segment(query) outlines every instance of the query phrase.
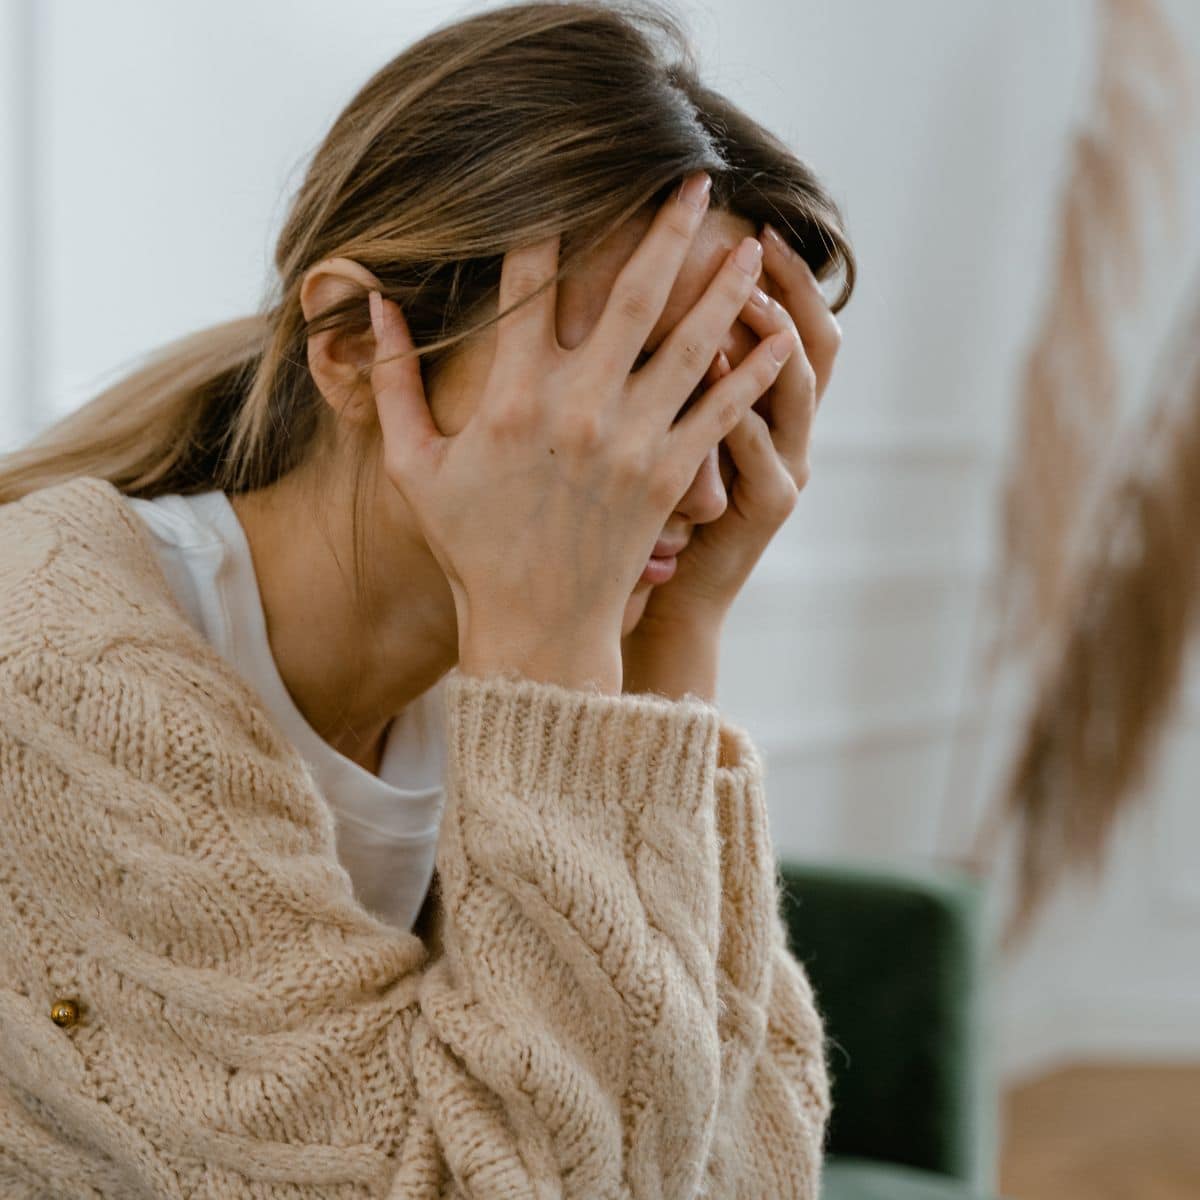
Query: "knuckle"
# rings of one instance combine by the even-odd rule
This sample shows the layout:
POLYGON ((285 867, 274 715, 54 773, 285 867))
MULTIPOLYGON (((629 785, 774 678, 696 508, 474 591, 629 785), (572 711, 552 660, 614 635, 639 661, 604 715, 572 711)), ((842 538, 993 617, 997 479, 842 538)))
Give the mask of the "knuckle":
POLYGON ((755 371, 754 375, 757 386, 760 392, 767 390, 774 382, 785 364, 780 364, 775 361, 768 350, 761 354, 755 364, 755 371))
POLYGON ((667 233, 680 241, 690 243, 693 235, 694 222, 676 206, 670 206, 665 215, 664 228, 667 233))
POLYGON ((513 388, 492 400, 487 409, 487 422, 493 430, 504 434, 524 432, 531 423, 536 406, 532 398, 532 393, 513 388))
POLYGON ((524 265, 518 265, 511 270, 507 279, 507 287, 505 291, 505 308, 509 307, 535 292, 544 281, 542 277, 532 266, 524 265))
POLYGON ((816 375, 814 367, 806 355, 794 351, 792 357, 796 359, 798 354, 797 368, 801 377, 801 383, 806 392, 815 392, 816 384, 816 375))
POLYGON ((794 482, 789 482, 781 488, 777 512, 780 518, 784 519, 792 513, 798 504, 799 490, 794 482))
POLYGON ((721 401, 717 408, 715 416, 717 427, 723 437, 736 428, 742 417, 740 405, 732 398, 728 398, 721 401))
POLYGON ((613 466, 614 472, 619 482, 623 485, 633 487, 643 487, 652 470, 652 461, 646 449, 640 445, 634 444, 622 450, 615 455, 613 466))
POLYGON ((737 267, 731 266, 722 272, 715 285, 722 310, 727 312, 740 313, 756 284, 754 279, 737 267))
POLYGON ((566 445, 576 453, 591 454, 601 445, 604 439, 604 424, 599 414, 588 407, 578 407, 563 416, 559 424, 559 432, 566 445))
POLYGON ((617 298, 617 309, 620 315, 627 320, 634 323, 644 322, 651 314, 651 300, 645 288, 639 283, 629 283, 622 287, 617 298))
POLYGON ((751 433, 758 449, 763 452, 774 449, 774 441, 769 427, 764 419, 759 415, 755 414, 755 419, 752 426, 751 433))
POLYGON ((403 479, 407 473, 407 462, 397 447, 393 447, 384 451, 383 458, 383 467, 386 477, 395 483, 403 479))
POLYGON ((690 372, 697 372, 706 367, 712 356, 707 351, 700 339, 693 335, 685 335, 680 341, 677 352, 679 362, 690 372))

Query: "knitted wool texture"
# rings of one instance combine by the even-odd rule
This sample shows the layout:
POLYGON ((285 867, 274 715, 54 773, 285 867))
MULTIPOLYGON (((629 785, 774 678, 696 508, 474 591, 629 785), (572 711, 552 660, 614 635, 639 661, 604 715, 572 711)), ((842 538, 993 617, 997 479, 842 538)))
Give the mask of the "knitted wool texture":
POLYGON ((830 1101, 822 1026, 807 975, 787 951, 759 757, 747 734, 696 697, 602 696, 508 675, 446 678, 446 807, 437 852, 439 945, 386 924, 359 905, 336 854, 333 817, 304 763, 248 685, 191 626, 172 596, 145 531, 111 483, 83 476, 0 507, 0 1193, 9 1198, 481 1198, 679 1199, 816 1197, 830 1101), (49 1015, 60 997, 78 1001, 78 1022, 60 1028, 49 1015), (717 765, 722 732, 734 765, 717 765))

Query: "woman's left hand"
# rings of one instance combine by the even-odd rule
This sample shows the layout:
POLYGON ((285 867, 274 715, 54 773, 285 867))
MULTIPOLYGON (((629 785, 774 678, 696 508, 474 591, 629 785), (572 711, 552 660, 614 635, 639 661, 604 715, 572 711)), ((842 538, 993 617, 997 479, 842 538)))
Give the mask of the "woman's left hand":
MULTIPOLYGON (((800 341, 770 388, 723 441, 736 468, 726 511, 715 522, 697 525, 670 581, 652 588, 640 623, 622 642, 625 691, 653 691, 677 698, 687 690, 714 701, 717 642, 727 613, 773 536, 792 512, 809 477, 809 441, 813 417, 826 388, 841 341, 841 330, 808 264, 764 226, 764 272, 759 284, 767 303, 756 305, 753 293, 739 319, 762 338, 780 329, 792 329, 800 341)), ((707 386, 715 383, 731 366, 722 351, 704 379, 707 386)))

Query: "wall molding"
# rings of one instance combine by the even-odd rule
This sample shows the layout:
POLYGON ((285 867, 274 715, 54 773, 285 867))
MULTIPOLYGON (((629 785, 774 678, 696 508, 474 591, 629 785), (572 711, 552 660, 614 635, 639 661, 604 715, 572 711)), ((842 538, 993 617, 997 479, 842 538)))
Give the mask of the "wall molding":
MULTIPOLYGON (((1029 698, 1023 690, 1019 695, 973 703, 965 709, 952 701, 899 708, 879 708, 857 716, 831 719, 815 722, 797 717, 775 716, 765 719, 747 719, 747 726, 760 749, 777 761, 793 763, 816 757, 842 756, 848 753, 872 754, 965 737, 979 738, 994 733, 1008 734, 1027 717, 1029 698)), ((1189 729, 1200 724, 1200 689, 1186 694, 1173 721, 1189 729)))
POLYGON ((926 552, 906 550, 890 550, 880 553, 831 553, 824 551, 809 553, 781 547, 765 556, 755 571, 754 586, 863 587, 887 580, 911 583, 944 582, 948 587, 964 583, 989 583, 996 575, 999 564, 979 549, 960 552, 941 550, 926 552))
POLYGON ((1176 1066, 1189 1062, 1200 1064, 1200 1023, 1195 1019, 1200 999, 1160 998, 1148 994, 1143 1000, 1092 995, 1062 998, 1050 1008, 1043 997, 1034 1005, 1008 1009, 998 1036, 997 1065, 1001 1087, 1011 1087, 1074 1062, 1102 1060, 1109 1062, 1161 1063, 1176 1066))
POLYGON ((870 462, 889 460, 908 465, 925 464, 948 465, 1000 465, 1007 457, 1006 446, 998 443, 994 431, 969 429, 951 430, 936 426, 918 427, 907 426, 902 428, 848 429, 833 428, 813 433, 812 456, 815 463, 870 462))
POLYGON ((868 755, 966 737, 976 738, 1009 731, 1024 718, 1025 710, 1021 704, 1011 701, 1003 703, 998 700, 992 705, 975 704, 965 710, 953 703, 877 710, 861 717, 836 719, 816 723, 778 718, 748 720, 746 724, 757 746, 775 762, 794 763, 817 757, 839 757, 849 754, 868 755))

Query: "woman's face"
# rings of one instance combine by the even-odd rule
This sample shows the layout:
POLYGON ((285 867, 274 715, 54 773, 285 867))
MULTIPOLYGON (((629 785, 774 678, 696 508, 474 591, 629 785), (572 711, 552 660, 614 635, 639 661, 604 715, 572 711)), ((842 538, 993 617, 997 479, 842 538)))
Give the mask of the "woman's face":
MULTIPOLYGON (((599 245, 572 275, 558 284, 557 329, 559 344, 567 350, 581 344, 599 318, 619 272, 633 254, 650 225, 655 209, 648 207, 599 245)), ((698 301, 728 255, 743 237, 758 234, 752 222, 727 212, 710 209, 696 235, 658 321, 644 347, 652 352, 698 301)), ((467 424, 489 375, 497 333, 492 326, 449 355, 428 387, 429 406, 435 423, 445 436, 454 435, 467 424)), ((696 525, 714 521, 724 513, 732 469, 721 461, 715 446, 705 459, 662 531, 662 537, 676 542, 690 537, 696 525)), ((754 348, 758 339, 747 326, 735 320, 720 346, 734 366, 754 348)), ((621 637, 628 635, 641 619, 652 584, 638 581, 625 608, 621 637)))

